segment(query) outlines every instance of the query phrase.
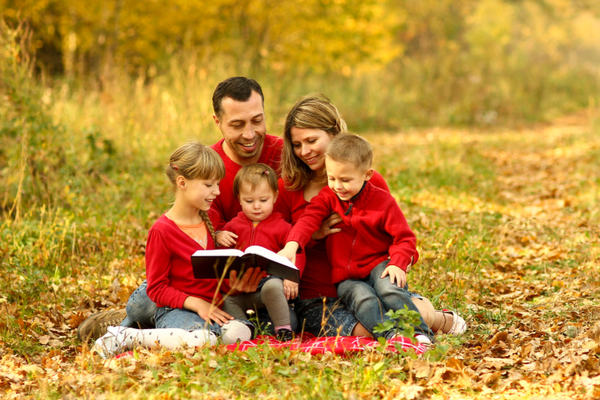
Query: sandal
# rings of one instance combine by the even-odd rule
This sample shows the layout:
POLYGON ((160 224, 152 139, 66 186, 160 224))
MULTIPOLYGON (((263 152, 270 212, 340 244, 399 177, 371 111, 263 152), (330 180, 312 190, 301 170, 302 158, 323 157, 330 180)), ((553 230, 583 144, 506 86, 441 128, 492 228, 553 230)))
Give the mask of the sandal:
POLYGON ((453 322, 452 326, 448 332, 445 333, 448 334, 460 334, 464 333, 467 329, 467 325, 466 321, 455 312, 450 310, 445 309, 440 311, 441 310, 435 311, 437 312, 441 312, 445 314, 451 314, 453 317, 453 322))

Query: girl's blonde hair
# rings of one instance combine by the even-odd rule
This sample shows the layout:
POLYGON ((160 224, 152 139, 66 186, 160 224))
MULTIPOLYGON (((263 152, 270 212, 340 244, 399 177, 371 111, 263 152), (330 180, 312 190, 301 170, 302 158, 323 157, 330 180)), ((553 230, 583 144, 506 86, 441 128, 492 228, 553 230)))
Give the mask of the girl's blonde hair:
POLYGON ((250 184, 252 190, 253 190, 260 185, 262 181, 266 181, 274 194, 278 193, 278 185, 276 173, 270 166, 262 163, 258 163, 244 166, 235 176, 233 184, 233 193, 235 197, 239 199, 241 186, 244 182, 250 184))
MULTIPOLYGON (((221 158, 215 150, 196 141, 185 144, 173 152, 165 169, 166 174, 176 191, 176 181, 178 176, 182 176, 187 179, 220 180, 225 177, 225 167, 221 158)), ((216 244, 216 235, 211 221, 206 211, 199 210, 199 214, 206 225, 208 230, 216 244)))
POLYGON ((327 97, 321 94, 310 94, 299 99, 290 110, 286 117, 284 128, 284 145, 281 166, 281 176, 285 182, 286 188, 292 191, 299 190, 316 178, 316 173, 309 168, 304 162, 295 155, 291 135, 291 128, 296 127, 302 129, 318 129, 324 131, 332 138, 338 134, 347 131, 347 127, 338 110, 330 101, 327 97))

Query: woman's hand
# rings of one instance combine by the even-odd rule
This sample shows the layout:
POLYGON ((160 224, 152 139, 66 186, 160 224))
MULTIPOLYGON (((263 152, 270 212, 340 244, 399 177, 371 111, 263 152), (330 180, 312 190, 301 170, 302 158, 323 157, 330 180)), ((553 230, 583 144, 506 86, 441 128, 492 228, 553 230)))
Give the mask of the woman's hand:
POLYGON ((298 283, 285 279, 284 279, 283 283, 284 293, 286 297, 287 300, 295 299, 298 295, 298 283))
POLYGON ((237 235, 231 232, 227 231, 219 231, 216 235, 217 244, 220 246, 225 247, 231 247, 235 245, 236 244, 236 240, 238 237, 237 235))
POLYGON ((248 268, 240 278, 237 277, 237 271, 233 270, 230 272, 229 283, 231 289, 239 291, 248 293, 256 291, 259 283, 261 279, 264 275, 264 271, 259 268, 248 268))
POLYGON ((282 256, 286 258, 292 262, 295 266, 296 256, 296 254, 300 245, 296 242, 291 241, 293 242, 288 242, 282 250, 277 253, 277 254, 282 256))
POLYGON ((406 285, 407 281, 406 273, 398 267, 394 265, 388 265, 382 274, 380 278, 383 278, 388 275, 390 276, 390 281, 393 285, 395 281, 398 287, 402 288, 406 285))
POLYGON ((312 236, 312 240, 320 240, 328 236, 328 235, 337 233, 342 230, 339 228, 334 228, 334 226, 342 221, 342 220, 338 213, 332 213, 331 215, 324 219, 320 227, 312 236))
POLYGON ((202 319, 210 323, 216 323, 220 326, 229 321, 234 319, 232 316, 220 309, 216 306, 202 299, 190 296, 184 301, 183 308, 196 312, 202 319))

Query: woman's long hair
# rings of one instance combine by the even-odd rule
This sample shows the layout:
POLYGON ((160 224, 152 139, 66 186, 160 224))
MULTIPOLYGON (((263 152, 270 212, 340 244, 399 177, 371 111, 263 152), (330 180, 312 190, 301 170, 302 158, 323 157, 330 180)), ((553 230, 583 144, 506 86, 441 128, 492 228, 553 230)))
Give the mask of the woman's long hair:
POLYGON ((310 94, 299 99, 290 110, 286 117, 284 128, 284 145, 281 166, 281 176, 285 183, 287 189, 293 191, 301 189, 316 178, 316 173, 309 168, 304 162, 295 155, 291 135, 291 129, 294 127, 302 129, 318 129, 324 131, 332 138, 338 134, 347 131, 346 124, 336 107, 332 104, 328 98, 321 94, 310 94))

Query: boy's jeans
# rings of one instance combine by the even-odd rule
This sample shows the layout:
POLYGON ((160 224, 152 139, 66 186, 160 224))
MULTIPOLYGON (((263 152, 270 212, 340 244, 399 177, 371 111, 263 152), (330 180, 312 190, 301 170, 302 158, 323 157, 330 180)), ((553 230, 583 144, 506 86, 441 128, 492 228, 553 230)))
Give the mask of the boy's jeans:
MULTIPOLYGON (((373 328, 377 325, 391 319, 385 313, 390 310, 401 310, 406 305, 409 310, 418 311, 411 299, 407 289, 408 285, 401 289, 395 284, 391 284, 389 276, 380 278, 390 260, 386 260, 375 267, 368 276, 361 280, 347 280, 340 283, 337 288, 339 297, 343 298, 346 305, 354 314, 364 327, 376 337, 390 337, 391 333, 374 333, 373 328)), ((419 326, 415 326, 415 334, 424 334, 433 342, 433 333, 421 317, 419 326)))

